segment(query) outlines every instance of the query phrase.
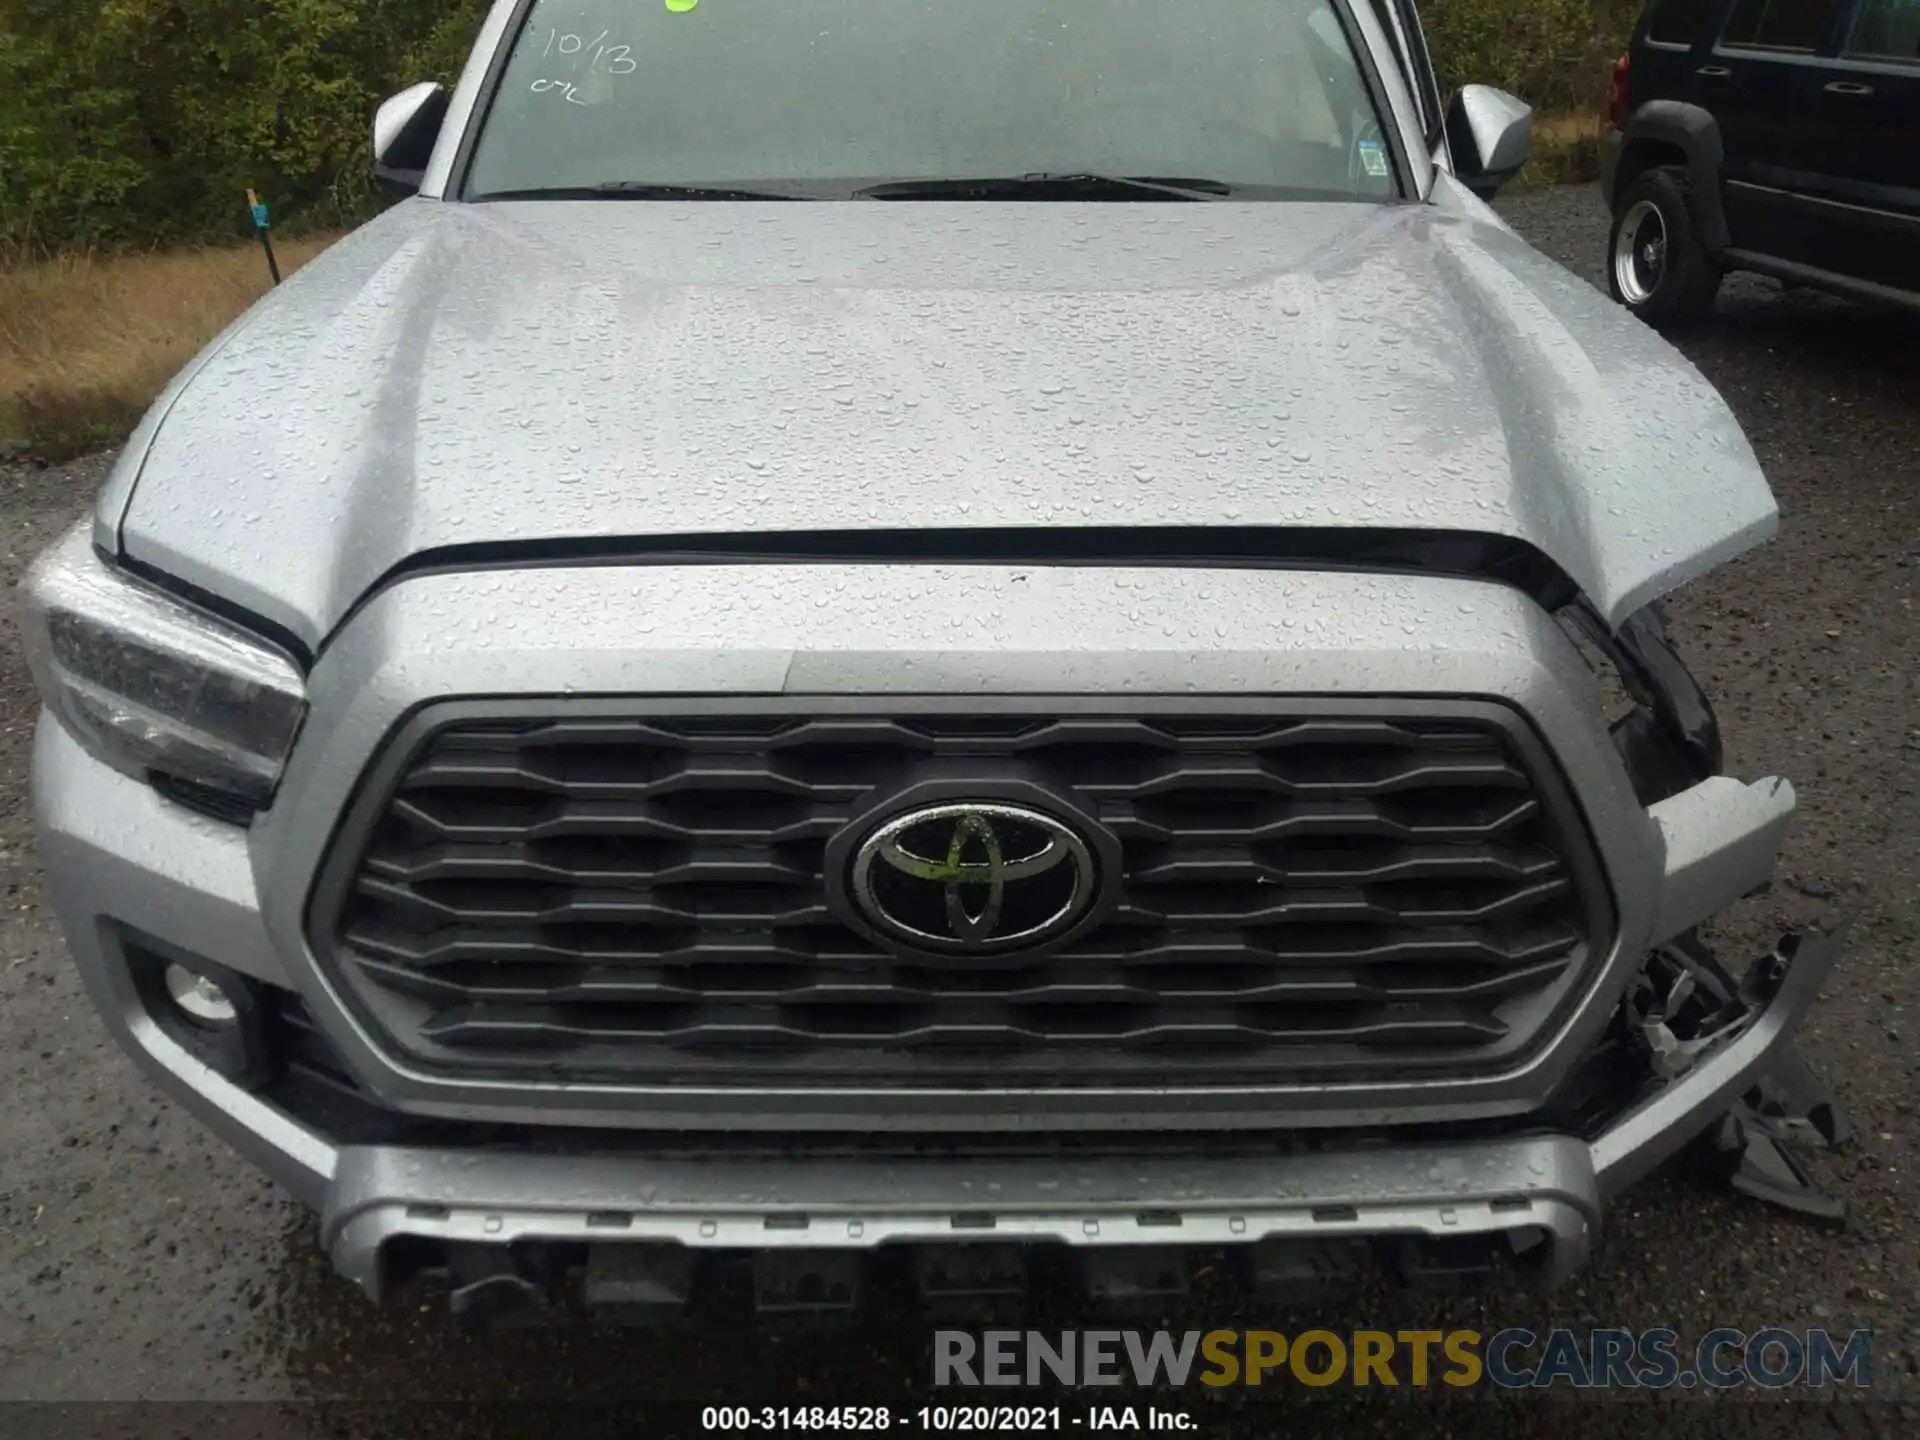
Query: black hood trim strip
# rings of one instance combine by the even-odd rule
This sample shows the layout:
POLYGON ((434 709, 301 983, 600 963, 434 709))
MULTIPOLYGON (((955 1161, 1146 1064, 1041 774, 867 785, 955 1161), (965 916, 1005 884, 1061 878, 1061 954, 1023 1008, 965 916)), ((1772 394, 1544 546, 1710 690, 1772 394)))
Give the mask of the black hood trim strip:
POLYGON ((1434 575, 1504 584, 1519 589, 1550 612, 1573 602, 1582 593, 1565 571, 1537 547, 1512 537, 1482 532, 1369 527, 1280 529, 1241 526, 1035 527, 963 529, 875 529, 764 533, 713 533, 481 543, 425 549, 390 569, 350 608, 319 648, 321 652, 370 603, 389 588, 421 576, 515 569, 658 565, 841 564, 1130 566, 1315 570, 1320 572, 1434 575))

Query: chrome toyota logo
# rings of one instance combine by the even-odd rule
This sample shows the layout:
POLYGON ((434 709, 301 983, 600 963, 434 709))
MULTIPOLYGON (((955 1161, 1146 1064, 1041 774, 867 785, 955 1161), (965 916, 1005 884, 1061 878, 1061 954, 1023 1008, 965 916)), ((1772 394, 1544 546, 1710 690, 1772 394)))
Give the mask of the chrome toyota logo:
POLYGON ((1037 946, 1064 934, 1086 916, 1098 893, 1096 860, 1086 840, 1067 824, 1037 810, 1010 804, 972 802, 927 805, 901 814, 876 828, 855 851, 849 879, 851 896, 866 921, 885 937, 917 948, 985 952, 1037 946))

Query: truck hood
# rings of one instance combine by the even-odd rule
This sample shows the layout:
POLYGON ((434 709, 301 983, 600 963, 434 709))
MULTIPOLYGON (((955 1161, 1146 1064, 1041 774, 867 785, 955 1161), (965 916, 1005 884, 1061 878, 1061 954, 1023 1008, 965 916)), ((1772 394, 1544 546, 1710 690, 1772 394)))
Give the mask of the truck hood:
POLYGON ((1612 622, 1767 537, 1777 508, 1748 443, 1718 395, 1678 353, 1596 291, 1497 226, 1425 205, 538 202, 470 205, 417 199, 398 206, 316 259, 227 330, 155 406, 101 499, 100 532, 129 558, 233 603, 316 648, 383 576, 434 551, 455 562, 511 544, 890 530, 911 559, 913 532, 1069 527, 1094 538, 1104 527, 1240 527, 1257 548, 1263 530, 1475 532, 1526 542, 1554 562, 1612 622))

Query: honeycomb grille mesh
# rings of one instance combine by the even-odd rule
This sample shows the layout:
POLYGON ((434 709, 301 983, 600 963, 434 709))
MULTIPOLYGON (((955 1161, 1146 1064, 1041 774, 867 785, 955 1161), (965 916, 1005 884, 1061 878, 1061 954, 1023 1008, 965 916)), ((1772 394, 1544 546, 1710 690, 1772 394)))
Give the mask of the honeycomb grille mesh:
POLYGON ((748 715, 459 723, 437 730, 409 756, 357 847, 327 928, 331 959, 357 1004, 409 1058, 443 1070, 660 1085, 1219 1085, 1482 1068, 1522 1050, 1583 969, 1605 922, 1576 827, 1547 797, 1510 729, 1489 719, 1182 714, 1126 718, 1050 714, 748 715), (1017 779, 1066 797, 1119 841, 1118 906, 1089 934, 1046 956, 901 958, 843 925, 829 909, 826 843, 879 796, 927 775, 1017 779))

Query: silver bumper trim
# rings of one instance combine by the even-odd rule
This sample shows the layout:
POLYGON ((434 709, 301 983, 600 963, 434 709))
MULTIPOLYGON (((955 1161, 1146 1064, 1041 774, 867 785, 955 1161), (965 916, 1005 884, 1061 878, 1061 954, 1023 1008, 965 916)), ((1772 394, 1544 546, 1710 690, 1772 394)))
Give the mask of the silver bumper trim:
POLYGON ((1413 1145, 1371 1152, 1177 1164, 1176 1170, 1118 1158, 1064 1164, 1052 1159, 885 1161, 879 1187, 866 1167, 841 1161, 658 1161, 612 1157, 549 1159, 362 1147, 343 1149, 322 1219, 321 1236, 339 1270, 377 1300, 383 1293, 380 1258, 385 1243, 402 1235, 487 1244, 521 1241, 669 1241, 697 1248, 871 1249, 893 1241, 1046 1240, 1081 1246, 1237 1244, 1273 1238, 1493 1234, 1536 1228, 1551 1235, 1553 1279, 1584 1266, 1598 1222, 1598 1198, 1588 1146, 1569 1137, 1549 1136, 1471 1145, 1413 1145))

